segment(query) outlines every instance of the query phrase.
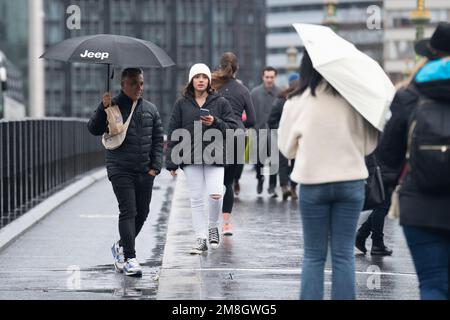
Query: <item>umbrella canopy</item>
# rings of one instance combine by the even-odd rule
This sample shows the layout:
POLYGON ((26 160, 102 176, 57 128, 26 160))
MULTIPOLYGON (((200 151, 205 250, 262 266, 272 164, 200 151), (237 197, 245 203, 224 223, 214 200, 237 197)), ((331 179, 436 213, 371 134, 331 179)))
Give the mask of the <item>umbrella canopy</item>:
POLYGON ((317 25, 297 23, 293 25, 302 40, 315 68, 348 102, 369 122, 378 130, 382 131, 386 122, 386 115, 395 94, 395 88, 391 81, 377 62, 357 49, 354 45, 340 37, 328 27, 317 25))
MULTIPOLYGON (((166 52, 152 42, 146 41, 136 38, 126 36, 106 34, 98 34, 67 39, 49 48, 40 58, 43 58, 67 62, 79 62, 108 65, 108 80, 109 78, 109 65, 115 65, 125 67, 167 67, 175 65, 172 59, 168 56, 166 52)), ((108 82, 108 92, 109 90, 109 80, 108 82)))

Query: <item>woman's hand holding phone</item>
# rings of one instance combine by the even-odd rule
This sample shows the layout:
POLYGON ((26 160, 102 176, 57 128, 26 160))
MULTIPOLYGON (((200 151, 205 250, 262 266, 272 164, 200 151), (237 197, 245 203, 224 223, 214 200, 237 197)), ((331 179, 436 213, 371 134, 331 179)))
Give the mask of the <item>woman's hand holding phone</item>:
POLYGON ((214 120, 214 118, 210 113, 208 109, 200 109, 200 118, 203 124, 207 125, 205 126, 210 126, 213 124, 214 120))

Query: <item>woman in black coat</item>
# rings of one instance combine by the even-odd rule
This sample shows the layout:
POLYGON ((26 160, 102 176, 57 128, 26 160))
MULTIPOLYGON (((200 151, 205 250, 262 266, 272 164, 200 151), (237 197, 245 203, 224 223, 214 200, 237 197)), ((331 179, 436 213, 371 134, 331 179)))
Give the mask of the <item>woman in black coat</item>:
POLYGON ((212 88, 220 95, 228 100, 233 110, 234 116, 240 130, 235 132, 234 146, 233 150, 229 150, 229 154, 235 154, 231 162, 226 164, 225 169, 224 184, 226 189, 224 197, 222 212, 223 214, 223 223, 222 232, 224 236, 231 236, 232 232, 231 215, 234 203, 233 183, 238 174, 241 170, 243 166, 245 150, 245 146, 242 142, 242 148, 239 147, 239 139, 245 142, 245 129, 253 127, 256 121, 255 116, 255 112, 249 90, 235 78, 238 68, 238 63, 236 55, 231 52, 227 52, 222 55, 219 69, 212 74, 212 88), (244 111, 247 117, 246 122, 242 121, 242 115, 244 111))
MULTIPOLYGON (((399 196, 400 220, 413 259, 420 284, 421 299, 449 299, 450 223, 450 187, 444 187, 434 191, 427 191, 419 187, 417 176, 417 167, 411 166, 409 161, 407 172, 402 184, 399 196)), ((392 116, 386 126, 379 148, 381 160, 391 167, 398 167, 405 163, 408 146, 408 137, 413 120, 420 116, 415 115, 419 105, 425 102, 432 108, 437 105, 448 106, 448 110, 440 120, 450 119, 450 24, 439 26, 447 31, 440 35, 446 40, 441 43, 434 41, 435 45, 440 46, 438 53, 439 59, 427 63, 415 76, 413 84, 405 90, 399 91, 395 97, 391 108, 392 116)), ((450 148, 441 148, 442 159, 446 159, 447 169, 442 171, 442 175, 449 174, 450 148)), ((446 130, 449 135, 441 144, 450 144, 450 130, 446 130)), ((410 131, 415 134, 410 136, 417 140, 419 132, 410 131)), ((442 127, 450 127, 450 122, 442 127)), ((436 126, 443 125, 437 121, 436 126)), ((436 168, 426 168, 430 171, 436 168)))
POLYGON ((178 168, 182 168, 186 176, 190 194, 193 225, 196 237, 196 241, 190 252, 192 254, 201 254, 208 250, 207 241, 212 248, 217 248, 219 244, 219 236, 218 225, 224 190, 223 182, 226 152, 225 152, 227 129, 232 133, 237 126, 231 106, 227 100, 211 91, 211 72, 205 64, 197 64, 191 67, 189 75, 189 82, 184 91, 182 98, 178 99, 173 108, 169 126, 168 145, 166 157, 166 167, 174 177, 178 168), (208 198, 208 205, 204 202, 206 194, 208 198))

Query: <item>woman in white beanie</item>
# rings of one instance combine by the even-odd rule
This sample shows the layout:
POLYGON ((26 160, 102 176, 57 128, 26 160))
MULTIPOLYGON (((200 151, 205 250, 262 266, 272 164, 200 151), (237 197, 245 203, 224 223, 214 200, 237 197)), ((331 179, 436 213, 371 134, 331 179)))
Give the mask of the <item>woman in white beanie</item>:
POLYGON ((201 254, 208 250, 207 241, 212 248, 217 248, 220 242, 218 227, 224 192, 225 138, 227 129, 237 129, 237 123, 234 119, 232 108, 226 99, 216 94, 211 91, 211 71, 205 64, 196 64, 190 68, 189 81, 183 92, 183 96, 177 100, 173 108, 169 126, 168 145, 166 156, 166 168, 170 171, 172 176, 177 176, 176 169, 181 168, 185 173, 190 195, 193 224, 196 240, 190 254, 201 254), (208 198, 208 204, 204 201, 208 198))

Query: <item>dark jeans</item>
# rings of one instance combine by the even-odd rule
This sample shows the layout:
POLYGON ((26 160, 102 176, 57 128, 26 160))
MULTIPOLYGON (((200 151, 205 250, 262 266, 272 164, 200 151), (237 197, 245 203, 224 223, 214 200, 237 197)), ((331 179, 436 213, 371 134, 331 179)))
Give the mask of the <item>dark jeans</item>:
POLYGON ((135 249, 135 239, 139 233, 149 213, 149 209, 152 193, 154 177, 142 172, 141 174, 120 174, 112 176, 111 181, 118 203, 120 212, 119 217, 119 223, 120 245, 123 246, 125 259, 136 258, 135 249))
POLYGON ((279 158, 279 173, 280 185, 281 187, 290 185, 294 189, 297 185, 297 183, 293 182, 289 177, 293 169, 295 162, 294 160, 291 160, 291 163, 289 165, 289 160, 283 156, 280 151, 279 158))
POLYGON ((332 268, 332 285, 331 298, 339 300, 355 299, 355 265, 354 246, 357 223, 364 201, 364 180, 310 185, 300 185, 300 193, 299 202, 304 238, 304 251, 303 268, 301 277, 301 293, 300 298, 304 300, 318 300, 323 299, 324 291, 324 271, 329 243, 331 248, 332 268))
POLYGON ((384 186, 386 193, 386 197, 383 203, 381 203, 378 207, 374 209, 368 217, 366 221, 362 224, 358 230, 359 234, 365 238, 367 238, 372 232, 372 245, 379 247, 384 247, 384 235, 383 231, 385 218, 388 213, 391 203, 391 197, 394 189, 392 186, 384 184, 384 186))
POLYGON ((425 228, 408 226, 403 226, 403 230, 413 259, 419 281, 421 300, 446 300, 450 299, 449 291, 450 255, 450 233, 445 234, 434 230, 425 228))

